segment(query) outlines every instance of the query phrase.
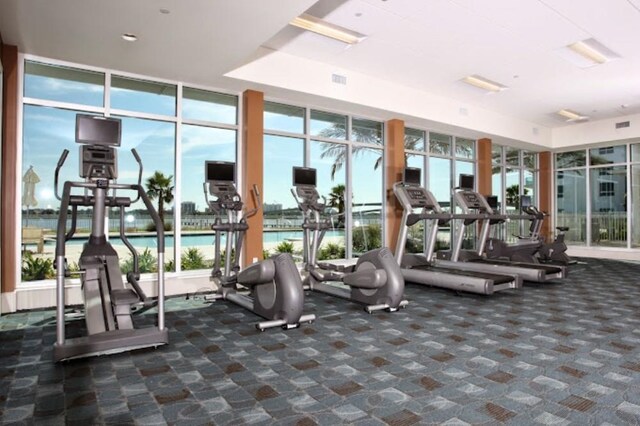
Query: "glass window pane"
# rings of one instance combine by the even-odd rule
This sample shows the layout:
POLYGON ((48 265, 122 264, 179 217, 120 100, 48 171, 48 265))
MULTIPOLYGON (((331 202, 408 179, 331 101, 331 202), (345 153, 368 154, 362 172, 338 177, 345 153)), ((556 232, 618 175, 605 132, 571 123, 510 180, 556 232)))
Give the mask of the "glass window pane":
MULTIPOLYGON (((140 155, 144 168, 142 179, 142 186, 148 193, 151 188, 156 192, 156 196, 149 195, 158 212, 164 220, 166 233, 165 237, 165 270, 173 270, 174 252, 173 232, 175 228, 173 210, 173 200, 175 193, 175 124, 160 121, 127 117, 120 117, 122 121, 122 144, 119 150, 118 164, 119 168, 119 183, 133 182, 137 179, 138 171, 138 165, 130 151, 134 147, 140 155)), ((142 201, 130 206, 127 214, 128 234, 142 234, 150 232, 154 227, 142 201)), ((129 239, 141 254, 147 251, 153 258, 157 257, 155 236, 135 235, 129 239)), ((117 210, 113 210, 110 214, 110 223, 109 228, 113 242, 121 243, 118 237, 119 222, 117 210)), ((130 262, 129 256, 125 255, 121 262, 130 262)))
POLYGON ((229 95, 185 87, 183 88, 182 111, 182 115, 184 119, 202 120, 228 124, 237 124, 237 113, 238 97, 234 95, 229 95))
POLYGON ((475 140, 462 138, 455 138, 455 157, 467 158, 471 159, 475 158, 475 140))
POLYGON ((292 187, 292 167, 304 165, 304 139, 268 135, 264 135, 264 170, 263 183, 264 187, 263 202, 264 220, 263 249, 271 254, 283 248, 282 243, 289 243, 289 239, 295 239, 294 252, 301 252, 302 220, 301 214, 290 191, 292 187))
POLYGON ((442 158, 430 157, 428 165, 429 183, 429 189, 434 195, 443 210, 450 211, 451 203, 451 190, 454 186, 451 180, 451 160, 442 158))
MULTIPOLYGON (((346 171, 344 164, 347 152, 346 145, 336 144, 317 141, 311 141, 311 161, 310 166, 317 169, 317 188, 320 195, 326 197, 327 204, 331 211, 331 229, 327 231, 318 255, 319 260, 345 257, 345 209, 346 171)), ((291 220, 300 221, 300 213, 299 213, 291 220)))
POLYGON ((426 132, 418 129, 405 128, 404 145, 405 149, 407 150, 424 151, 425 147, 426 132))
POLYGON ((182 128, 182 169, 180 182, 182 199, 181 206, 181 241, 182 249, 180 260, 182 270, 208 269, 212 267, 214 258, 213 233, 211 227, 214 218, 208 211, 203 191, 205 161, 225 161, 236 162, 236 131, 232 130, 184 124, 182 128))
MULTIPOLYGON (((431 157, 428 160, 428 166, 429 190, 433 193, 441 208, 445 211, 451 211, 451 188, 454 187, 451 180, 451 160, 443 158, 431 157)), ((435 251, 450 249, 451 233, 451 221, 449 224, 439 227, 436 243, 435 251)))
POLYGON ((626 166, 615 166, 617 167, 595 168, 590 170, 591 202, 591 227, 592 245, 607 246, 627 247, 627 189, 626 166))
POLYGON ((518 166, 520 165, 520 150, 518 149, 513 148, 509 147, 505 147, 505 162, 507 165, 518 166))
POLYGON ((622 163, 626 162, 626 145, 619 145, 617 146, 600 148, 596 148, 590 149, 590 165, 598 165, 618 163, 622 163))
POLYGON ((176 116, 176 86, 169 84, 126 78, 113 75, 111 85, 111 108, 132 111, 169 116, 176 116))
POLYGON ((534 152, 524 151, 523 152, 523 157, 524 167, 531 169, 535 169, 537 165, 537 158, 538 154, 534 152))
POLYGON ((352 118, 352 127, 351 140, 358 142, 381 145, 383 144, 383 123, 371 120, 352 118))
POLYGON ((498 204, 499 208, 498 211, 502 212, 503 199, 504 199, 503 195, 502 180, 502 172, 503 168, 499 166, 492 166, 492 195, 497 196, 498 198, 498 204))
POLYGON ((574 151, 559 153, 556 154, 556 168, 559 169, 563 168, 582 167, 586 165, 586 150, 580 150, 578 151, 574 151))
POLYGON ((319 111, 312 110, 310 113, 310 134, 313 136, 317 136, 334 139, 346 140, 347 116, 319 111))
POLYGON ((536 200, 537 195, 536 190, 537 187, 536 182, 536 178, 537 172, 533 172, 529 170, 523 170, 524 188, 524 192, 520 195, 526 195, 530 196, 533 204, 536 205, 537 201, 536 200))
POLYGON ((270 102, 264 102, 264 129, 294 133, 304 133, 304 119, 305 109, 301 107, 287 105, 270 102))
POLYGON ((429 152, 434 154, 443 155, 451 155, 451 151, 452 137, 447 135, 429 132, 429 152))
POLYGON ((556 201, 557 215, 556 226, 569 227, 569 231, 566 233, 565 240, 568 244, 579 244, 581 245, 586 243, 586 215, 587 211, 586 200, 586 178, 584 168, 579 170, 561 171, 557 172, 556 177, 556 201))
POLYGON ((499 145, 493 145, 492 143, 492 164, 502 164, 502 153, 503 147, 499 145))
POLYGON ((44 64, 30 61, 26 61, 24 75, 24 96, 34 98, 93 106, 102 108, 104 101, 104 88, 105 78, 104 73, 95 72, 60 66, 44 64))
POLYGON ((631 147, 631 161, 636 162, 640 161, 640 144, 632 144, 631 147))
MULTIPOLYGON (((633 165, 631 171, 631 192, 632 190, 631 198, 633 203, 631 208, 632 214, 632 234, 631 245, 635 248, 640 247, 640 165, 633 165)), ((636 147, 640 147, 639 145, 635 145, 636 147)))
POLYGON ((521 195, 520 186, 520 169, 507 168, 505 172, 505 176, 506 180, 505 185, 505 190, 506 212, 508 214, 513 214, 519 210, 519 196, 521 195))
MULTIPOLYGON (((424 253, 424 248, 425 235, 424 226, 424 221, 420 221, 409 228, 405 250, 406 253, 424 253)), ((407 167, 418 168, 421 170, 421 180, 423 186, 425 181, 424 164, 425 156, 422 155, 408 154, 406 162, 407 167)))
POLYGON ((382 168, 380 164, 382 157, 382 150, 365 147, 354 147, 353 151, 352 188, 352 218, 353 222, 352 237, 353 244, 352 251, 354 258, 370 250, 382 247, 382 175, 382 168))
MULTIPOLYGON (((54 278, 53 262, 55 249, 55 232, 57 225, 60 204, 54 194, 54 170, 64 148, 70 151, 64 166, 60 172, 59 192, 65 181, 80 181, 78 166, 78 145, 74 143, 76 111, 28 105, 25 105, 23 111, 23 132, 22 179, 27 179, 34 183, 33 197, 28 196, 23 189, 22 208, 22 232, 42 233, 44 240, 43 245, 31 244, 24 246, 26 250, 23 254, 23 260, 27 255, 27 251, 33 253, 33 257, 43 259, 46 268, 36 274, 35 271, 22 274, 22 281, 29 281, 54 278), (25 228, 34 228, 29 231, 24 231, 25 228)), ((70 266, 77 265, 82 248, 82 243, 87 240, 75 238, 67 243, 66 256, 70 266)), ((84 209, 78 211, 77 235, 89 233, 91 220, 90 213, 84 209)), ((66 229, 70 229, 71 221, 69 217, 66 229)))

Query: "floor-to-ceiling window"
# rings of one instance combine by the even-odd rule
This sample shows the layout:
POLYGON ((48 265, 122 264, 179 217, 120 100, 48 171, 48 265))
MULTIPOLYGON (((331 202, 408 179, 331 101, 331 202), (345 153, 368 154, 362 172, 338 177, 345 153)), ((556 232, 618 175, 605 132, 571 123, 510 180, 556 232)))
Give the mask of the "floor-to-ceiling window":
MULTIPOLYGON (((538 153, 510 147, 505 147, 498 145, 492 145, 492 192, 498 199, 498 213, 510 215, 517 215, 521 214, 520 200, 523 195, 531 198, 533 205, 538 205, 537 197, 538 153)), ((529 221, 519 220, 511 220, 493 228, 493 235, 512 243, 517 240, 516 236, 528 233, 529 221)))
POLYGON ((630 157, 631 165, 631 182, 630 186, 631 190, 631 204, 630 208, 631 212, 631 247, 636 248, 640 247, 640 143, 631 144, 630 150, 631 158, 630 157))
MULTIPOLYGON (((68 149, 70 153, 60 174, 60 182, 81 180, 78 169, 78 146, 75 142, 75 118, 78 113, 116 117, 122 120, 121 145, 118 151, 118 183, 135 183, 138 176, 138 165, 131 152, 132 147, 137 150, 143 162, 142 186, 153 195, 153 202, 164 221, 166 233, 165 271, 207 268, 212 262, 211 238, 202 186, 204 179, 204 159, 235 161, 237 130, 237 96, 185 87, 180 83, 160 81, 32 57, 26 57, 23 76, 22 171, 22 257, 23 281, 53 278, 52 262, 59 205, 53 185, 54 168, 63 149, 68 149)), ((141 272, 155 271, 156 242, 150 217, 140 200, 126 209, 125 232, 140 255, 141 272)), ((82 247, 90 228, 91 208, 78 210, 76 238, 67 242, 67 257, 71 270, 76 269, 82 247)), ((113 209, 109 213, 108 227, 111 241, 119 255, 122 269, 131 269, 131 255, 119 238, 119 212, 113 209)), ((120 191, 117 196, 130 195, 120 191)))
POLYGON ((264 180, 265 204, 264 239, 264 250, 269 253, 289 251, 297 258, 301 252, 301 215, 290 192, 292 185, 292 167, 305 165, 317 169, 317 190, 326 201, 326 215, 330 219, 331 229, 326 233, 319 255, 320 259, 359 255, 383 244, 383 135, 383 122, 324 111, 267 101, 265 105, 264 122, 265 133, 264 180))
MULTIPOLYGON (((421 168, 424 185, 431 191, 444 211, 451 211, 452 199, 452 188, 456 186, 460 174, 475 174, 475 140, 411 128, 405 128, 405 154, 407 166, 421 168)), ((419 252, 423 250, 424 244, 424 224, 420 223, 413 226, 410 230, 406 250, 410 252, 419 252)), ((436 250, 442 250, 450 248, 450 242, 452 237, 450 225, 439 227, 436 243, 436 250)), ((468 236, 470 243, 473 238, 473 232, 468 236)))
POLYGON ((556 203, 557 215, 556 226, 570 227, 566 239, 569 244, 606 247, 638 247, 637 229, 638 225, 637 210, 638 196, 637 192, 638 182, 638 143, 620 143, 601 147, 557 153, 555 161, 556 173, 556 203))

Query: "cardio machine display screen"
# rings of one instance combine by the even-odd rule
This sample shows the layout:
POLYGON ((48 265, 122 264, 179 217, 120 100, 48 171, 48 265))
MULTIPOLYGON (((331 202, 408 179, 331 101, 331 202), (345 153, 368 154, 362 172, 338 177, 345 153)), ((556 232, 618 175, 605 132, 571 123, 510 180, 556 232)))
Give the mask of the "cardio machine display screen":
POLYGON ((76 142, 82 144, 93 145, 120 146, 121 142, 121 119, 79 114, 76 117, 76 142))
POLYGON ((293 185, 296 186, 301 185, 316 186, 316 169, 313 168, 295 167, 293 169, 293 185))
POLYGON ((235 182, 235 163, 227 162, 207 161, 205 164, 205 173, 207 181, 216 181, 235 182))
POLYGON ((473 190, 475 185, 474 184, 474 176, 472 175, 464 174, 460 174, 459 177, 459 188, 464 189, 473 190))
POLYGON ((408 167, 404 169, 404 174, 403 181, 405 185, 417 186, 421 186, 421 169, 417 168, 412 168, 408 167))

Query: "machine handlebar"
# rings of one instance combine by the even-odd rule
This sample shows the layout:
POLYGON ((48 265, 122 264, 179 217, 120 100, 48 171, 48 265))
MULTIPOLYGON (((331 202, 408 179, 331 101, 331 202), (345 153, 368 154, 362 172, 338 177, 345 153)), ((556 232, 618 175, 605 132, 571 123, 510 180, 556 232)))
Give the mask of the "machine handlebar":
POLYGON ((62 201, 61 197, 58 192, 58 188, 59 172, 65 162, 69 152, 67 149, 64 149, 59 159, 55 170, 54 181, 55 196, 58 200, 62 201))
MULTIPOLYGON (((139 166, 139 170, 138 177, 137 185, 140 186, 142 185, 143 165, 140 157, 137 152, 136 148, 132 148, 131 151, 135 159, 139 166)), ((140 198, 140 193, 138 192, 136 199, 132 201, 132 204, 135 204, 140 198)))

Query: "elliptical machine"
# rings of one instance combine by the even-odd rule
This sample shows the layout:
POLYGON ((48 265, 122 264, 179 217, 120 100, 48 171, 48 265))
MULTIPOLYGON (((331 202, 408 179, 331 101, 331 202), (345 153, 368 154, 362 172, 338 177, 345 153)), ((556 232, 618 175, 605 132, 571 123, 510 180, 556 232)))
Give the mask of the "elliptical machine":
POLYGON ((62 196, 58 195, 58 176, 69 152, 65 148, 58 162, 55 172, 55 195, 61 202, 57 230, 55 267, 57 288, 56 333, 53 355, 55 361, 122 352, 141 348, 161 346, 168 343, 168 333, 164 323, 164 226, 141 184, 143 167, 139 156, 133 148, 132 153, 139 166, 138 184, 121 184, 113 182, 117 179, 117 152, 115 147, 120 147, 121 121, 117 119, 78 114, 76 118, 76 142, 80 144, 80 177, 85 178, 84 182, 65 181, 62 196), (69 276, 65 255, 65 243, 75 234, 78 207, 93 207, 91 233, 79 259, 80 275, 85 308, 86 336, 75 338, 65 338, 65 277, 69 276), (125 208, 139 200, 143 202, 156 227, 158 256, 157 301, 153 301, 144 294, 138 282, 139 278, 138 254, 125 235, 125 208), (120 209, 120 237, 133 256, 133 271, 126 274, 129 287, 123 282, 117 253, 107 240, 105 232, 106 207, 120 209), (138 307, 150 308, 157 305, 157 326, 138 329, 134 328, 131 308, 138 307), (134 191, 137 195, 135 200, 114 194, 116 190, 134 191), (71 195, 72 188, 84 188, 84 195, 71 195), (67 231, 68 208, 72 207, 71 228, 67 231))
POLYGON ((540 242, 540 246, 537 252, 538 258, 540 262, 555 263, 565 265, 569 265, 578 263, 566 253, 567 247, 564 240, 566 232, 569 231, 569 227, 560 226, 556 227, 557 233, 554 240, 550 242, 545 242, 545 238, 540 233, 543 222, 549 215, 548 213, 541 211, 535 206, 530 205, 522 210, 532 217, 532 223, 530 229, 530 238, 537 238, 540 242))
POLYGON ((256 185, 253 189, 256 205, 254 209, 245 212, 243 202, 235 187, 235 163, 226 162, 206 161, 205 166, 206 181, 203 186, 207 204, 216 219, 211 227, 215 234, 215 258, 211 278, 218 286, 217 294, 207 296, 207 300, 228 300, 269 320, 256 324, 256 328, 261 331, 269 328, 281 326, 284 330, 299 327, 301 322, 312 323, 315 319, 315 314, 303 315, 304 292, 300 275, 290 254, 283 253, 253 264, 240 271, 239 260, 244 236, 248 228, 247 219, 256 214, 261 207, 260 195, 256 185), (226 236, 225 268, 221 270, 221 241, 223 232, 226 236), (239 285, 249 289, 249 294, 240 293, 239 285), (209 201, 209 194, 217 198, 209 201))
POLYGON ((366 313, 371 313, 378 310, 396 311, 409 303, 404 298, 404 280, 400 268, 389 248, 374 249, 355 259, 319 263, 316 257, 326 231, 330 228, 330 219, 320 219, 326 204, 318 202, 320 198, 316 188, 316 170, 312 168, 293 167, 293 184, 295 189, 290 189, 303 215, 303 259, 306 276, 304 283, 306 289, 323 293, 364 304, 366 313), (341 282, 349 288, 337 288, 324 282, 341 282))

